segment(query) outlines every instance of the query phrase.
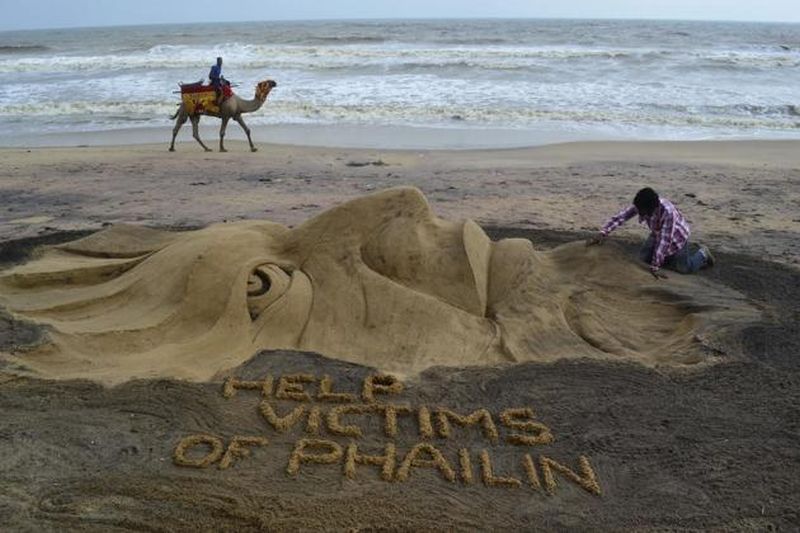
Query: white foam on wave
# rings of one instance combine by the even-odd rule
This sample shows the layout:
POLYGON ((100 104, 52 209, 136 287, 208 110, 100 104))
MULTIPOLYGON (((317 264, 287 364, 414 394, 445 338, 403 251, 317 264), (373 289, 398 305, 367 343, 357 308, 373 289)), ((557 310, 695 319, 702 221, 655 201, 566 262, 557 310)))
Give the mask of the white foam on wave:
POLYGON ((296 45, 257 45, 232 42, 211 46, 157 45, 143 52, 122 54, 84 55, 41 54, 0 58, 0 72, 51 72, 98 71, 155 68, 160 69, 191 68, 206 69, 214 57, 223 56, 228 64, 240 68, 299 68, 311 70, 374 67, 437 67, 456 66, 485 69, 521 69, 552 63, 594 61, 635 65, 659 60, 686 67, 705 68, 716 66, 748 68, 774 68, 791 69, 800 66, 800 52, 788 50, 698 50, 623 48, 608 48, 584 46, 519 46, 495 45, 480 46, 468 45, 435 47, 397 43, 300 46, 296 45))
POLYGON ((578 22, 466 22, 356 25, 349 23, 321 24, 233 25, 229 28, 186 27, 182 34, 153 29, 122 29, 118 43, 106 32, 78 31, 66 45, 57 39, 19 53, 0 54, 0 74, 7 79, 0 87, 0 127, 25 128, 27 120, 57 131, 165 126, 179 99, 176 82, 203 79, 216 56, 225 57, 225 75, 240 83, 236 93, 248 99, 256 82, 270 77, 279 83, 264 109, 247 118, 253 124, 430 126, 440 128, 493 128, 526 129, 557 123, 560 128, 651 128, 665 133, 688 130, 714 134, 772 132, 800 135, 797 89, 800 84, 800 47, 785 27, 777 33, 754 27, 759 36, 749 41, 738 26, 690 25, 675 33, 672 23, 659 24, 610 22, 599 26, 578 22), (778 46, 775 35, 788 38, 787 45, 778 46))
MULTIPOLYGON (((543 122, 557 122, 567 124, 615 124, 623 126, 659 126, 665 129, 688 127, 707 130, 800 131, 800 121, 798 117, 777 120, 767 117, 726 114, 661 114, 646 113, 633 109, 551 109, 480 107, 459 105, 420 105, 373 103, 349 104, 314 104, 306 102, 277 100, 268 103, 262 110, 246 117, 250 124, 391 125, 426 126, 464 128, 496 128, 521 129, 533 127, 543 122)), ((33 120, 50 125, 57 130, 67 130, 79 123, 79 129, 86 131, 88 126, 99 129, 141 125, 165 127, 171 123, 169 116, 176 111, 176 101, 148 101, 134 102, 112 101, 100 102, 86 101, 0 106, 0 121, 33 120)))

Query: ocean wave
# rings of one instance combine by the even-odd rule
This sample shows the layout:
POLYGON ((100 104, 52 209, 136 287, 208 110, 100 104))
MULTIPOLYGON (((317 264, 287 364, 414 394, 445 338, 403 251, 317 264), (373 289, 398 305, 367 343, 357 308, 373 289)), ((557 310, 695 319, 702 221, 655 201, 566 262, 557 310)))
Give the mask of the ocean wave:
POLYGON ((564 61, 590 59, 602 59, 613 60, 628 57, 632 52, 621 50, 555 48, 530 49, 514 47, 389 48, 380 46, 270 46, 230 44, 209 48, 163 45, 152 47, 143 53, 114 54, 86 56, 64 55, 43 55, 0 60, 0 72, 37 72, 110 71, 155 68, 175 69, 182 68, 207 68, 212 57, 223 56, 227 64, 239 68, 298 68, 318 70, 380 66, 392 67, 404 64, 434 66, 458 65, 488 69, 523 68, 537 61, 564 61))
POLYGON ((444 38, 437 41, 439 43, 453 45, 470 45, 474 46, 479 45, 498 45, 510 43, 509 39, 497 37, 491 38, 470 37, 468 38, 444 38))
POLYGON ((743 51, 739 52, 718 52, 695 55, 697 61, 694 67, 705 68, 710 66, 734 69, 751 68, 793 68, 800 67, 800 53, 778 52, 758 52, 743 51))
POLYGON ((704 111, 711 114, 736 115, 762 117, 774 117, 779 118, 786 117, 791 118, 800 116, 800 107, 791 104, 769 105, 745 104, 736 104, 727 106, 705 106, 704 111))
MULTIPOLYGON (((161 68, 166 69, 207 68, 214 57, 223 56, 230 67, 258 69, 269 68, 319 70, 377 67, 392 69, 411 68, 460 67, 471 69, 500 70, 569 66, 577 62, 586 68, 598 68, 605 63, 695 70, 723 68, 736 70, 753 68, 782 69, 800 67, 800 52, 781 50, 735 50, 731 51, 587 47, 581 46, 514 46, 484 45, 427 47, 398 43, 385 44, 366 37, 370 41, 357 44, 330 43, 315 45, 263 45, 236 43, 225 43, 213 46, 155 45, 143 51, 92 55, 22 54, 19 47, 14 47, 0 63, 0 73, 89 71, 94 72, 161 68)), ((44 52, 48 49, 32 48, 25 52, 44 52)))
POLYGON ((792 130, 800 129, 800 120, 777 120, 768 116, 754 116, 750 117, 691 114, 675 115, 652 114, 634 110, 616 109, 589 109, 479 108, 468 106, 419 106, 397 105, 371 106, 356 105, 344 106, 316 106, 296 103, 273 105, 270 112, 303 119, 307 122, 318 122, 335 123, 340 122, 373 123, 448 123, 460 125, 519 127, 528 127, 543 121, 550 121, 574 123, 596 123, 669 126, 697 126, 709 128, 792 130))
POLYGON ((81 116, 90 117, 112 117, 117 121, 138 120, 142 117, 153 118, 164 117, 174 113, 179 101, 175 100, 171 102, 161 101, 128 102, 124 101, 112 101, 100 102, 88 101, 58 101, 42 103, 24 103, 12 105, 0 105, 0 117, 26 117, 51 118, 55 119, 81 116))
POLYGON ((775 104, 771 105, 736 103, 737 104, 719 105, 658 104, 649 104, 645 106, 639 106, 640 109, 662 113, 668 113, 680 115, 700 115, 754 118, 760 117, 764 118, 791 119, 800 116, 800 106, 792 104, 775 104))
POLYGON ((382 37, 368 36, 352 36, 317 36, 306 38, 303 42, 307 44, 323 44, 340 45, 355 44, 378 43, 383 43, 387 41, 387 39, 382 37))
POLYGON ((43 45, 29 45, 22 44, 18 45, 0 45, 0 54, 21 54, 39 52, 44 52, 52 49, 48 47, 43 45))
MULTIPOLYGON (((746 104, 724 107, 730 113, 666 112, 663 106, 651 109, 631 108, 604 109, 587 107, 572 109, 540 109, 532 107, 519 108, 463 105, 414 105, 406 103, 389 103, 353 105, 320 104, 298 101, 269 101, 259 112, 247 117, 254 124, 275 123, 332 124, 427 125, 448 125, 462 127, 495 127, 518 128, 530 127, 543 122, 553 122, 579 124, 604 124, 638 126, 693 127, 715 129, 792 131, 800 129, 798 106, 753 106, 746 104), (750 109, 752 115, 735 114, 736 109, 750 109)), ((0 106, 0 120, 12 121, 24 117, 32 117, 44 123, 52 122, 66 125, 89 121, 94 124, 116 125, 122 127, 135 123, 166 124, 176 108, 177 100, 152 100, 139 102, 110 101, 106 102, 89 101, 10 105, 0 106)))

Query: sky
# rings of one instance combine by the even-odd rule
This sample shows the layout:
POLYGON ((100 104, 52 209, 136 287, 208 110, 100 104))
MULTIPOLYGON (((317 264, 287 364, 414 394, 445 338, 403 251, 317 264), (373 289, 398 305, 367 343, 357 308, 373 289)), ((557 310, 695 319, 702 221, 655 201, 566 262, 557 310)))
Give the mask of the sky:
POLYGON ((23 29, 226 21, 247 21, 388 18, 618 18, 800 22, 800 0, 21 0, 0 0, 0 31, 23 29))

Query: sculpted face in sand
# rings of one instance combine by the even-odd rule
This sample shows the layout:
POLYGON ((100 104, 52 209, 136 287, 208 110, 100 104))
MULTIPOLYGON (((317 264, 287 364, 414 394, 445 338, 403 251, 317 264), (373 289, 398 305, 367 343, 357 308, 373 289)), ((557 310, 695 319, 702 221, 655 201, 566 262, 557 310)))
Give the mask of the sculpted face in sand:
POLYGON ((405 375, 436 365, 457 366, 582 356, 632 359, 647 363, 695 363, 704 359, 697 336, 751 315, 735 294, 693 278, 654 282, 647 272, 611 247, 587 248, 576 242, 548 252, 536 252, 527 240, 511 239, 494 242, 472 221, 450 222, 435 218, 420 191, 401 187, 361 198, 329 210, 293 230, 264 220, 218 224, 197 231, 173 232, 118 225, 77 241, 48 249, 38 259, 5 272, 0 276, 0 303, 18 317, 48 325, 50 341, 32 351, 10 356, 21 367, 54 378, 86 377, 114 384, 134 377, 174 376, 191 379, 208 379, 238 365, 262 349, 303 349, 405 375))

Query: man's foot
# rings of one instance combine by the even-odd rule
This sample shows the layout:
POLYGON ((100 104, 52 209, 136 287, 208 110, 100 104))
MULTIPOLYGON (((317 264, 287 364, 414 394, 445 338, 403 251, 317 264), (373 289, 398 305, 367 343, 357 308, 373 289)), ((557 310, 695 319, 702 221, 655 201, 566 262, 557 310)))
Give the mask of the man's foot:
POLYGON ((700 252, 704 255, 705 259, 704 267, 713 267, 715 263, 715 259, 713 255, 710 251, 708 247, 703 244, 700 248, 700 252))

